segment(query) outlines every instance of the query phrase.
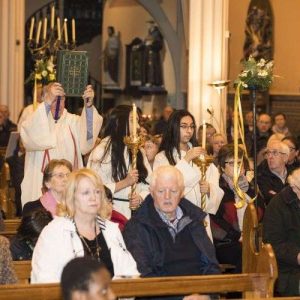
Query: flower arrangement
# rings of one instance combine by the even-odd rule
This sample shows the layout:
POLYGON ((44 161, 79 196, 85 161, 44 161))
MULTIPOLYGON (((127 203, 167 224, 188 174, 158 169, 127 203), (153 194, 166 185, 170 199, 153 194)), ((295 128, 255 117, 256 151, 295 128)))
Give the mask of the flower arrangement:
POLYGON ((30 81, 34 81, 36 79, 39 84, 39 82, 45 85, 46 85, 56 80, 56 72, 55 67, 53 63, 50 59, 41 59, 36 61, 35 66, 35 70, 31 73, 29 77, 26 81, 26 83, 30 81))
POLYGON ((235 85, 239 85, 241 89, 248 88, 248 89, 267 90, 273 82, 273 68, 274 64, 273 61, 267 61, 263 58, 257 61, 250 55, 248 59, 243 62, 244 70, 240 73, 235 81, 235 85))

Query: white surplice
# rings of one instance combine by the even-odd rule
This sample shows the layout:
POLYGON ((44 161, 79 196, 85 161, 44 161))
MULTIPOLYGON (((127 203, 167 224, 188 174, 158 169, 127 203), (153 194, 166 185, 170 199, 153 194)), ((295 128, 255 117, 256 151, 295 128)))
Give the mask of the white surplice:
POLYGON ((87 139, 87 127, 86 110, 84 107, 81 116, 70 113, 65 109, 56 123, 50 111, 47 115, 45 103, 41 103, 33 113, 31 113, 21 125, 21 138, 26 150, 24 174, 24 178, 21 185, 22 193, 22 205, 30 201, 37 200, 41 195, 43 169, 51 159, 66 159, 70 161, 74 167, 81 168, 83 164, 81 155, 88 153, 93 147, 100 131, 103 119, 98 113, 95 107, 90 108, 93 112, 92 138, 87 139))
MULTIPOLYGON (((112 192, 114 198, 123 199, 128 199, 128 197, 131 192, 131 186, 127 187, 115 193, 116 183, 112 177, 111 158, 111 149, 109 149, 107 154, 101 164, 100 161, 105 151, 107 144, 111 138, 106 136, 100 143, 91 153, 88 162, 87 166, 89 167, 98 173, 102 180, 104 185, 106 185, 112 192)), ((129 219, 131 216, 131 212, 129 208, 129 202, 122 201, 118 200, 114 200, 114 209, 122 214, 129 219)), ((139 183, 136 186, 136 193, 140 195, 144 199, 149 193, 149 184, 139 183)), ((149 183, 149 177, 152 172, 150 165, 142 148, 141 151, 143 158, 144 164, 148 172, 148 176, 146 180, 149 183)), ((126 165, 128 170, 130 169, 129 158, 127 147, 125 146, 123 155, 124 155, 126 165)))

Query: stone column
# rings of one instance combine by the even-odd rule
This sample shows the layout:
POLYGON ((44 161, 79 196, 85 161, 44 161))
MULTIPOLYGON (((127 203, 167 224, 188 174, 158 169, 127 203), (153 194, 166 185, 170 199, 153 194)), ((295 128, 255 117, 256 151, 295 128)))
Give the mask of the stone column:
POLYGON ((226 89, 220 94, 212 87, 208 85, 214 81, 227 79, 227 68, 228 58, 227 43, 229 35, 228 28, 228 0, 190 0, 189 14, 190 18, 189 23, 189 61, 188 84, 188 109, 194 116, 198 126, 202 124, 204 120, 214 125, 219 132, 225 133, 226 127, 225 121, 226 119, 226 89), (214 118, 206 111, 208 109, 213 112, 214 118))
POLYGON ((10 118, 16 123, 20 111, 23 107, 24 89, 24 40, 25 8, 25 0, 0 0, 0 47, 1 51, 0 58, 0 103, 8 106, 11 113, 10 118))

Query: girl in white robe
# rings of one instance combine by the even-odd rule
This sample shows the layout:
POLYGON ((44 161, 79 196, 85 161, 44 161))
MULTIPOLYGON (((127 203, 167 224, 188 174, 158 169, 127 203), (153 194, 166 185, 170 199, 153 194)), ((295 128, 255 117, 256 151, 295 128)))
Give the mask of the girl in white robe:
POLYGON ((151 169, 143 149, 138 151, 137 160, 137 170, 131 169, 131 155, 130 151, 123 140, 126 135, 130 135, 132 127, 132 107, 128 105, 118 105, 111 113, 104 128, 101 142, 92 152, 89 158, 88 166, 98 173, 104 184, 111 190, 113 197, 114 209, 128 218, 132 217, 130 208, 137 209, 143 200, 149 193, 149 189, 148 180, 151 173, 151 169), (136 183, 136 193, 131 196, 131 186, 136 183))

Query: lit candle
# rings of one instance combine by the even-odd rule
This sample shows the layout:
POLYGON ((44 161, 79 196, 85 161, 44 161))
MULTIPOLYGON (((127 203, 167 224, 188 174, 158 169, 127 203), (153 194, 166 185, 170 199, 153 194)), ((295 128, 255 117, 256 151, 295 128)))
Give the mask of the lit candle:
POLYGON ((136 140, 137 132, 137 111, 135 103, 133 103, 132 117, 133 121, 133 137, 134 141, 136 140))
POLYGON ((46 40, 47 30, 47 19, 45 16, 44 21, 44 22, 43 26, 44 24, 43 29, 43 39, 46 40))
POLYGON ((60 19, 61 18, 57 17, 57 32, 58 40, 61 40, 61 28, 60 19))
POLYGON ((73 17, 72 22, 72 40, 74 43, 76 39, 75 34, 75 20, 73 17))
POLYGON ((29 36, 29 40, 32 40, 33 36, 33 31, 34 27, 35 19, 33 16, 31 19, 30 31, 29 36))
POLYGON ((50 27, 51 25, 51 30, 53 30, 54 26, 55 11, 55 9, 54 4, 51 8, 51 22, 50 27))
POLYGON ((204 120, 202 132, 202 148, 205 149, 206 147, 206 125, 205 120, 204 120))
POLYGON ((41 31, 42 21, 40 20, 38 24, 38 27, 36 35, 36 44, 39 44, 40 35, 41 31))
POLYGON ((65 43, 68 44, 68 40, 67 25, 67 20, 65 17, 64 22, 64 35, 65 43))

